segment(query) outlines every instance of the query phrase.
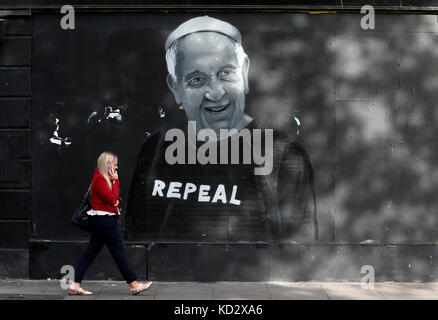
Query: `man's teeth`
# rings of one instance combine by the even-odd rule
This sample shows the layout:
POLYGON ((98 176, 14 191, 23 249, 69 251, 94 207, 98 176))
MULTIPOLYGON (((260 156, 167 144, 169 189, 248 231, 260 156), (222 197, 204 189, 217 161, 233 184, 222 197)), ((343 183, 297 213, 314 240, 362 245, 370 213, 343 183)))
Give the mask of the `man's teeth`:
POLYGON ((220 112, 226 109, 228 105, 222 105, 224 106, 211 107, 205 108, 209 111, 218 112, 220 112))

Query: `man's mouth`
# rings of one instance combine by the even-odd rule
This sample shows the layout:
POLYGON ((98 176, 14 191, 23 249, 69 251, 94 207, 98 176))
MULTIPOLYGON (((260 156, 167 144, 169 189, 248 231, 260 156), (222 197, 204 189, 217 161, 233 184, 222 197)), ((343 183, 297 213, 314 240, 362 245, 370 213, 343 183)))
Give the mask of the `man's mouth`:
POLYGON ((218 113, 222 112, 228 108, 230 104, 229 102, 228 104, 224 105, 217 106, 211 107, 205 107, 205 110, 212 113, 218 113))

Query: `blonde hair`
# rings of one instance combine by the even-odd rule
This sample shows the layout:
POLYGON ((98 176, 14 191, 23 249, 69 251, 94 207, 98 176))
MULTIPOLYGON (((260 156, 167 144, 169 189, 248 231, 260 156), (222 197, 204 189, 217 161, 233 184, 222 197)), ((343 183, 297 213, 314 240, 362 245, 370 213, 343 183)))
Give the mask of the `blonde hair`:
POLYGON ((112 164, 119 160, 118 159, 117 157, 114 153, 106 151, 101 153, 97 160, 97 167, 99 171, 104 177, 110 189, 112 189, 112 185, 108 172, 108 167, 107 169, 108 162, 112 164))

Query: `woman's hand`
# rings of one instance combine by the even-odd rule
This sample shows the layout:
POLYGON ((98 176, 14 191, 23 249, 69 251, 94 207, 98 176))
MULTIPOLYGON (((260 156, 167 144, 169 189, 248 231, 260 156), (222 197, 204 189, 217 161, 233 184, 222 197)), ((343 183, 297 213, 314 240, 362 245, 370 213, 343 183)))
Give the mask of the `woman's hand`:
POLYGON ((111 180, 117 180, 118 178, 118 174, 115 168, 113 167, 112 166, 110 172, 109 170, 109 175, 111 180))
POLYGON ((119 204, 119 201, 118 199, 114 205, 116 208, 119 204))

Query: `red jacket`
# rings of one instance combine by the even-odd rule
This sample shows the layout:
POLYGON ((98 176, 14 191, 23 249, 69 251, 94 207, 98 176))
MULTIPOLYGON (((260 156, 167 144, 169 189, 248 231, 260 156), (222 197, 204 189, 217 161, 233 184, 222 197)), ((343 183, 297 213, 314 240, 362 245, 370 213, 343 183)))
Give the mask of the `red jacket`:
POLYGON ((120 183, 118 179, 113 182, 113 186, 112 191, 109 187, 104 177, 97 168, 93 177, 91 189, 91 199, 92 197, 91 205, 93 210, 105 211, 117 214, 119 220, 119 213, 118 208, 114 205, 118 199, 121 206, 121 200, 119 197, 120 187, 120 183))

